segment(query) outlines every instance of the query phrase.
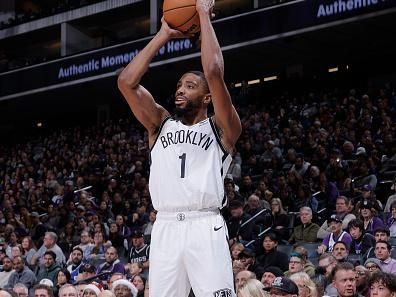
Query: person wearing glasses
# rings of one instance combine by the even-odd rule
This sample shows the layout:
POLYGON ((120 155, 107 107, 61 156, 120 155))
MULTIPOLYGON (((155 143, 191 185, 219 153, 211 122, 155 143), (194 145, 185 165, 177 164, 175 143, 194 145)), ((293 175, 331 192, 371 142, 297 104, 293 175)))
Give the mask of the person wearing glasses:
POLYGON ((366 260, 364 264, 364 267, 367 268, 371 275, 372 274, 376 272, 381 271, 382 271, 380 264, 380 260, 379 260, 375 258, 370 258, 366 260))
POLYGON ((313 282, 307 273, 303 272, 299 272, 291 275, 290 278, 297 286, 299 290, 299 297, 316 297, 319 295, 318 294, 315 283, 313 282))
POLYGON ((357 292, 363 296, 368 297, 370 297, 370 290, 368 284, 368 279, 370 275, 370 273, 367 268, 366 268, 362 265, 357 265, 359 266, 355 266, 356 276, 356 284, 357 292))
POLYGON ((304 271, 304 268, 305 262, 301 254, 294 252, 293 251, 290 255, 289 264, 289 270, 285 272, 285 276, 288 277, 296 273, 304 271))

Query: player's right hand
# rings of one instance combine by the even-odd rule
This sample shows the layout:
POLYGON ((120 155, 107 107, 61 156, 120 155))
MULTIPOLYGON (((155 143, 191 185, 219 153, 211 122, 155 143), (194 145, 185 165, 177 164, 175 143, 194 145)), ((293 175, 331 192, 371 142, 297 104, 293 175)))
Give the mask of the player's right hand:
POLYGON ((180 31, 170 28, 166 21, 165 20, 163 16, 161 19, 161 23, 162 23, 160 31, 163 31, 170 39, 185 38, 189 38, 193 37, 193 34, 186 34, 180 31))

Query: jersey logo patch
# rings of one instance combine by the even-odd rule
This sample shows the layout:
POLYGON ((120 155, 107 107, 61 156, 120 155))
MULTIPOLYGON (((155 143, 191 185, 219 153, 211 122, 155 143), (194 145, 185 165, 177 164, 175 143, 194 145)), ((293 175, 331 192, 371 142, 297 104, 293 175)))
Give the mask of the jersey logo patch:
POLYGON ((232 291, 229 289, 223 289, 219 290, 213 293, 213 296, 216 297, 232 297, 232 291))
POLYGON ((221 227, 214 227, 214 231, 216 231, 220 230, 223 226, 219 226, 221 227))
POLYGON ((183 213, 178 213, 177 216, 177 220, 180 221, 184 221, 185 219, 185 214, 183 213))

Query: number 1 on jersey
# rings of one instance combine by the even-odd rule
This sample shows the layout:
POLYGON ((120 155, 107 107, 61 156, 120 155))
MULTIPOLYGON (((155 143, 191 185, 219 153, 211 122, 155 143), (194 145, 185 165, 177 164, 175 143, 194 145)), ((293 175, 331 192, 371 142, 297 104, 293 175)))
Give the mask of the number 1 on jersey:
POLYGON ((181 159, 181 173, 180 177, 183 178, 185 177, 185 165, 186 157, 186 153, 183 153, 180 157, 179 155, 179 159, 181 159))

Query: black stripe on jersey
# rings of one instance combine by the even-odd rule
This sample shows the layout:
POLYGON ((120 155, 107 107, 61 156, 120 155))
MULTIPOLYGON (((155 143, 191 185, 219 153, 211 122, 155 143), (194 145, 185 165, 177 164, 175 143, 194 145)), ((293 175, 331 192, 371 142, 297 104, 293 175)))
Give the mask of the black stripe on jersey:
POLYGON ((159 137, 163 127, 165 124, 167 120, 171 119, 171 116, 169 116, 165 118, 162 122, 158 130, 158 132, 155 140, 151 148, 150 149, 150 154, 155 145, 159 137))
POLYGON ((211 126, 214 133, 216 139, 221 149, 225 155, 225 156, 222 161, 224 162, 225 158, 229 154, 222 144, 221 139, 219 135, 218 131, 212 119, 212 117, 210 117, 209 120, 209 122, 211 126))

